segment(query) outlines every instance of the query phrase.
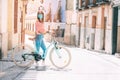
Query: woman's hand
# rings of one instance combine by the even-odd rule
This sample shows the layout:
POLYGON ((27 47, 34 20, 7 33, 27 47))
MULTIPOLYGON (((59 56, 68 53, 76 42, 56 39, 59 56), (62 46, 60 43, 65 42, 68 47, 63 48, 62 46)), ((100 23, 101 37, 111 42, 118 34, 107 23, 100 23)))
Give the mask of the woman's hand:
POLYGON ((46 34, 46 31, 42 32, 38 31, 38 34, 44 34, 42 35, 46 34))
POLYGON ((35 37, 31 38, 28 38, 28 39, 33 41, 35 38, 35 37))

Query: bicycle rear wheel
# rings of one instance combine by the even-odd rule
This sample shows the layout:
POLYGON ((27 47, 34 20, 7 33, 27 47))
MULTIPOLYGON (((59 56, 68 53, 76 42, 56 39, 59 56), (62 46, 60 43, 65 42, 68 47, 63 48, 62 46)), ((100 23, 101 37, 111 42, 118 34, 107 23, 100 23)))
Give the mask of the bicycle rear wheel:
POLYGON ((14 62, 17 66, 24 67, 31 65, 34 61, 34 57, 32 55, 33 48, 28 45, 19 45, 13 49, 12 58, 14 62), (23 57, 24 57, 24 58, 23 59, 23 57))
POLYGON ((67 67, 70 63, 71 61, 71 55, 67 48, 60 46, 59 45, 56 49, 53 47, 50 52, 50 57, 49 55, 51 63, 56 67, 60 69, 67 67))

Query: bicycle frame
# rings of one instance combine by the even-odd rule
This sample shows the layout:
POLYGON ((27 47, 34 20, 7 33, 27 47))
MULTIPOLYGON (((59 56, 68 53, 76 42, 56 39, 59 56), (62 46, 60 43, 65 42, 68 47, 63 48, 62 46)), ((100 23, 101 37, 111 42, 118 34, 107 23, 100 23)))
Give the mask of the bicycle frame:
MULTIPOLYGON (((57 41, 56 42, 54 38, 51 43, 47 46, 46 51, 44 54, 44 58, 46 58, 46 56, 50 47, 53 45, 54 48, 58 56, 59 56, 57 46, 58 42, 57 41)), ((42 55, 41 57, 43 58, 42 55)))
MULTIPOLYGON (((54 35, 50 37, 52 37, 52 39, 50 43, 47 47, 45 53, 42 54, 41 58, 44 59, 45 59, 49 49, 53 44, 53 47, 55 51, 58 56, 59 57, 60 57, 59 50, 58 45, 57 47, 58 42, 56 40, 54 35), (44 56, 43 57, 43 55, 44 55, 44 56)), ((29 38, 29 40, 33 40, 34 48, 34 50, 32 54, 34 54, 38 51, 36 51, 36 47, 34 41, 35 43, 35 38, 31 39, 33 38, 29 38)), ((29 54, 25 54, 22 56, 24 60, 26 58, 24 56, 29 54)), ((31 55, 30 53, 29 55, 31 55)))
POLYGON ((61 45, 59 45, 55 38, 56 37, 52 37, 52 40, 51 41, 47 46, 45 53, 42 53, 42 56, 37 54, 36 52, 36 48, 35 47, 36 47, 34 42, 35 42, 33 38, 29 39, 31 38, 28 39, 32 40, 34 45, 33 46, 33 47, 29 47, 31 46, 24 44, 26 45, 20 45, 15 48, 15 51, 17 51, 18 53, 15 52, 13 51, 12 57, 15 64, 19 66, 23 67, 31 65, 35 60, 36 62, 42 59, 45 59, 47 55, 48 51, 49 53, 49 58, 51 62, 55 67, 63 69, 61 68, 64 68, 69 65, 69 64, 71 60, 71 55, 69 51, 64 47, 61 45), (23 51, 19 53, 19 49, 19 47, 22 51, 23 49, 23 51), (65 55, 61 55, 64 53, 65 55), (68 56, 65 56, 66 54, 68 56), (57 61, 59 62, 56 62, 57 61))

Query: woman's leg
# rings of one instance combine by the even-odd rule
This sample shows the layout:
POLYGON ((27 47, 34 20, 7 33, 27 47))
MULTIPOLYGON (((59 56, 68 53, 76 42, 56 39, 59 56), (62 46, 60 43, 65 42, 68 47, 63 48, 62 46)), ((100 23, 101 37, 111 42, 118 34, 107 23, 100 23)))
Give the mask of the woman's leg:
POLYGON ((39 52, 41 45, 41 35, 37 35, 35 41, 36 53, 40 54, 39 53, 39 52))
POLYGON ((45 59, 46 55, 46 46, 43 39, 42 39, 41 43, 41 47, 43 51, 42 58, 45 59))
POLYGON ((38 41, 36 38, 35 42, 36 50, 37 55, 39 53, 40 45, 39 39, 38 41))

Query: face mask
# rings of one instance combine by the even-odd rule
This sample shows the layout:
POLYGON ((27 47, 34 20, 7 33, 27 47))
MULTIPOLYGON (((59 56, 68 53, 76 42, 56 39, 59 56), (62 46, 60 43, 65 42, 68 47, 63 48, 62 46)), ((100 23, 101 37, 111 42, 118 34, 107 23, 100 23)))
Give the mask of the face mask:
POLYGON ((43 18, 43 15, 42 14, 38 14, 38 18, 41 19, 43 18))

